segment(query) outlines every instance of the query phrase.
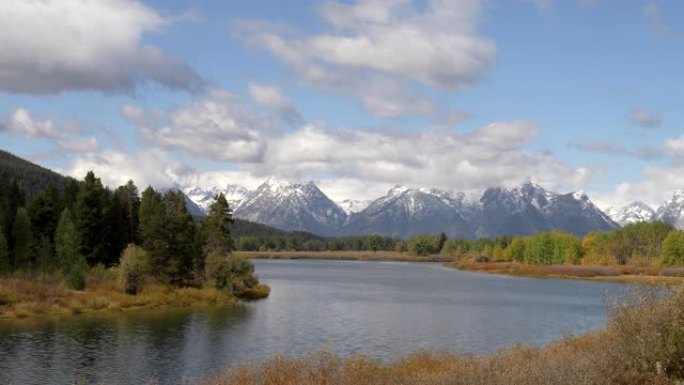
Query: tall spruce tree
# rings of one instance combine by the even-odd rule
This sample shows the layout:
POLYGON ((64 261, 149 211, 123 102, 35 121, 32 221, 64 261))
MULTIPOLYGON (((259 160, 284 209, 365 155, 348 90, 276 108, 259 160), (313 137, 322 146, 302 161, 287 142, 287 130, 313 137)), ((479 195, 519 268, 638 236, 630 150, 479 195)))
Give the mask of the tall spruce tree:
POLYGON ((116 192, 119 195, 122 202, 126 224, 127 236, 127 243, 137 243, 138 241, 139 213, 141 201, 140 200, 138 188, 132 180, 129 180, 126 185, 119 187, 116 192))
POLYGON ((56 263, 57 267, 65 276, 68 275, 72 268, 82 256, 80 254, 80 248, 77 230, 73 220, 72 215, 67 207, 61 213, 55 234, 56 263))
POLYGON ((28 208, 28 212, 31 219, 32 230, 35 238, 41 241, 41 243, 46 242, 51 245, 61 213, 64 208, 64 204, 62 200, 58 189, 54 185, 50 184, 44 191, 37 195, 28 208))
POLYGON ((185 197, 182 192, 167 191, 163 198, 165 213, 165 224, 168 247, 166 274, 171 284, 178 285, 183 285, 191 279, 193 274, 193 263, 197 254, 196 241, 196 225, 192 216, 186 208, 185 197))
POLYGON ((91 170, 80 184, 74 207, 75 224, 79 239, 81 255, 85 256, 87 262, 91 265, 108 262, 107 257, 109 236, 108 232, 107 197, 107 192, 99 179, 94 174, 91 170))
POLYGON ((0 225, 0 273, 8 271, 11 269, 10 258, 10 253, 8 243, 4 231, 0 225))
POLYGON ((23 207, 17 208, 13 229, 13 245, 14 267, 16 269, 29 267, 31 262, 32 244, 32 237, 30 221, 27 210, 23 207))
POLYGON ((223 193, 221 193, 215 197, 214 201, 210 206, 209 214, 203 219, 201 229, 203 240, 203 247, 202 249, 204 257, 210 254, 228 254, 234 250, 233 240, 230 236, 229 224, 233 223, 232 211, 223 193))

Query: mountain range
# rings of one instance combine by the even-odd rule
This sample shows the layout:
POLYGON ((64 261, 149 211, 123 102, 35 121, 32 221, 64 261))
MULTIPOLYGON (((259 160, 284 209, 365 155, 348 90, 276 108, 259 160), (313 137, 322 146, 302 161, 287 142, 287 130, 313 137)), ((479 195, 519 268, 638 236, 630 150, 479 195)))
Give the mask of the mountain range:
POLYGON ((287 183, 270 178, 253 191, 234 185, 204 190, 196 186, 186 186, 181 189, 196 203, 205 210, 218 192, 223 192, 231 203, 236 217, 269 225, 280 229, 305 231, 324 236, 345 236, 375 234, 405 239, 418 234, 433 234, 443 232, 448 236, 462 238, 494 237, 500 235, 526 235, 541 231, 562 230, 578 235, 597 230, 609 230, 619 227, 617 223, 593 204, 587 195, 581 192, 562 194, 548 191, 540 186, 529 183, 513 189, 495 187, 487 189, 478 201, 470 199, 463 193, 424 188, 394 187, 384 196, 372 201, 348 201, 334 202, 322 192, 314 182, 300 183, 287 183))
POLYGON ((642 202, 636 201, 622 208, 610 208, 605 211, 621 226, 642 221, 648 222, 658 220, 669 223, 679 229, 684 229, 684 189, 674 191, 671 199, 664 202, 662 205, 655 209, 642 202))

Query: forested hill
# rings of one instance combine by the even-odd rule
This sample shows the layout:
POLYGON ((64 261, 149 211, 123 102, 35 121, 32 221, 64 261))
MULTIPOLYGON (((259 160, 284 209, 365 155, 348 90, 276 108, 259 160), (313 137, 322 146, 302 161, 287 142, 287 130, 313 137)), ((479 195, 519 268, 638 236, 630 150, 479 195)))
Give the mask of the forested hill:
POLYGON ((64 189, 68 185, 70 181, 75 181, 71 178, 61 175, 46 168, 30 162, 0 149, 0 174, 4 173, 11 179, 16 181, 23 191, 27 200, 32 201, 34 197, 40 194, 47 186, 51 184, 60 189, 64 189))

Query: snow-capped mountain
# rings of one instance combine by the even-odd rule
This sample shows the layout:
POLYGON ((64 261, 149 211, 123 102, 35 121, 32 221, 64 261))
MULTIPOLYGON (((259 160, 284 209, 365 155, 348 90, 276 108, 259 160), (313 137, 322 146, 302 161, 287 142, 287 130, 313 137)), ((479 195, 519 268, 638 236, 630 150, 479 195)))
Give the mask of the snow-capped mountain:
POLYGON ((560 194, 548 191, 537 185, 528 183, 517 188, 509 190, 500 187, 487 189, 480 200, 482 208, 477 236, 493 237, 501 234, 520 235, 531 234, 542 231, 562 230, 579 235, 583 235, 590 231, 601 230, 611 230, 619 226, 590 201, 587 195, 582 192, 560 194))
POLYGON ((464 194, 455 194, 434 189, 419 189, 397 186, 389 191, 387 195, 372 202, 366 209, 350 216, 343 229, 344 234, 365 234, 374 233, 387 236, 406 238, 417 234, 446 232, 448 234, 471 238, 475 235, 472 221, 476 209, 474 205, 466 201, 464 194))
POLYGON ((661 220, 671 224, 679 229, 684 229, 684 189, 675 191, 673 195, 672 199, 663 203, 658 209, 656 213, 656 220, 661 220))
POLYGON ((656 216, 655 210, 645 203, 639 201, 635 201, 628 205, 621 208, 617 208, 611 207, 604 212, 611 217, 614 221, 622 226, 629 224, 640 222, 650 222, 654 220, 656 216))
POLYGON ((372 201, 360 201, 346 200, 336 204, 320 190, 314 182, 302 183, 292 183, 269 179, 252 192, 240 186, 229 185, 224 188, 203 189, 191 186, 183 189, 188 196, 206 211, 216 195, 221 191, 227 197, 236 217, 262 223, 285 230, 300 230, 326 236, 378 234, 388 236, 407 238, 417 234, 445 232, 449 237, 473 238, 478 237, 493 237, 504 234, 521 235, 558 229, 581 235, 593 230, 609 230, 618 226, 581 192, 565 194, 554 193, 529 183, 513 189, 495 188, 487 189, 478 201, 470 201, 465 194, 434 189, 395 186, 384 196, 372 201))
POLYGON ((341 209, 348 215, 350 215, 362 211, 369 206, 372 201, 368 200, 354 200, 348 199, 340 202, 336 202, 341 209))
POLYGON ((181 190, 205 212, 208 212, 210 206, 213 202, 216 195, 223 193, 231 208, 235 210, 240 203, 247 197, 250 192, 248 189, 237 185, 229 185, 224 188, 214 187, 207 189, 203 189, 197 186, 186 186, 181 190))
POLYGON ((323 193, 313 182, 303 183, 291 183, 268 179, 253 192, 249 193, 237 206, 234 213, 236 217, 269 225, 284 230, 297 230, 306 231, 321 235, 336 235, 347 217, 346 213, 323 193))

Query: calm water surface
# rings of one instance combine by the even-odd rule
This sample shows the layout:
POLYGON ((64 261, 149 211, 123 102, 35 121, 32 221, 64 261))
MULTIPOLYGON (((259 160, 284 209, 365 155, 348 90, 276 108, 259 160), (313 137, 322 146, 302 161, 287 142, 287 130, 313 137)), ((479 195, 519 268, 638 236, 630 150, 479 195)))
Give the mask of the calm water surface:
POLYGON ((247 359, 262 359, 274 354, 300 355, 323 347, 344 355, 358 353, 387 360, 423 348, 460 352, 484 352, 516 343, 543 344, 569 333, 576 334, 605 325, 605 302, 625 289, 624 284, 519 278, 472 273, 443 268, 439 265, 383 262, 311 261, 254 261, 261 280, 273 289, 268 300, 217 309, 167 310, 28 321, 0 321, 0 384, 66 384, 78 381, 85 383, 130 384, 145 383, 153 377, 161 384, 185 383, 247 359))

